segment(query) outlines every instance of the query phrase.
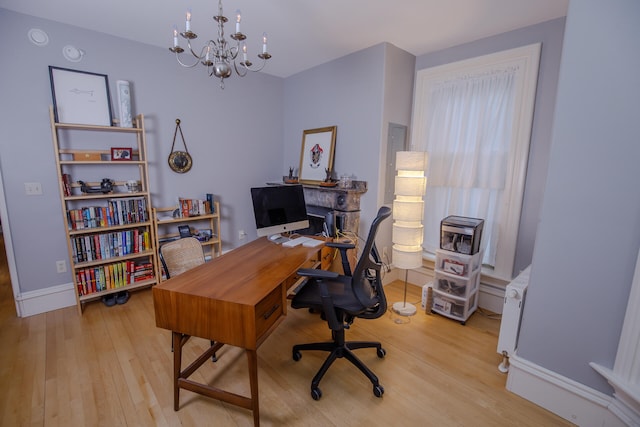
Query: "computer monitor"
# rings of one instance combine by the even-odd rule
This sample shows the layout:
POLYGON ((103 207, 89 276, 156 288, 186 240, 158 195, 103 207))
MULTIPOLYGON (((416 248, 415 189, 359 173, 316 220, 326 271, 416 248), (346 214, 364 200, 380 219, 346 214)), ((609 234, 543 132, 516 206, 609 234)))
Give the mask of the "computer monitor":
POLYGON ((251 193, 258 236, 270 236, 285 232, 291 232, 308 228, 309 224, 306 207, 303 189, 302 185, 275 185, 270 186, 251 188, 251 193))

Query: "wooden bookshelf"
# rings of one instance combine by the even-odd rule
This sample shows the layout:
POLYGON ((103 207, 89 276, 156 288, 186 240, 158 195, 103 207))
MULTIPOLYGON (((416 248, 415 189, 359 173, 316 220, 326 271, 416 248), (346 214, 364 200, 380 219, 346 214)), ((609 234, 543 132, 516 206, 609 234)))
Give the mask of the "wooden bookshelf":
POLYGON ((151 211, 146 144, 143 115, 137 115, 131 128, 61 123, 57 123, 51 106, 50 116, 64 227, 72 276, 79 314, 83 313, 83 304, 120 291, 131 291, 151 286, 158 282, 156 240, 151 211), (130 160, 111 160, 111 147, 131 147, 130 160), (109 184, 94 181, 96 176, 109 176, 109 184), (137 181, 137 189, 131 189, 126 186, 128 181, 137 181), (96 133, 107 133, 96 139, 96 133))
MULTIPOLYGON (((153 215, 154 233, 157 239, 155 243, 158 250, 165 243, 180 238, 178 226, 183 225, 189 226, 190 234, 198 238, 201 242, 205 256, 208 259, 222 255, 222 242, 220 232, 220 213, 219 202, 214 202, 210 213, 206 213, 190 216, 182 216, 182 211, 178 205, 169 207, 153 208, 153 215), (211 230, 211 237, 205 240, 197 234, 204 230, 211 230)), ((156 269, 159 273, 160 280, 163 280, 162 266, 158 253, 156 269)))

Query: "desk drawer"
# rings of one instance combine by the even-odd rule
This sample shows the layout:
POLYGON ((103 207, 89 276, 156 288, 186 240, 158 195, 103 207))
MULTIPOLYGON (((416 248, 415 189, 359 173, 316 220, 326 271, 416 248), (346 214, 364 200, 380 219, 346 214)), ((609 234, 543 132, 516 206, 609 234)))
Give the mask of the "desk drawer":
POLYGON ((255 313, 256 315, 256 338, 260 338, 284 313, 283 305, 282 288, 278 287, 257 304, 255 313))

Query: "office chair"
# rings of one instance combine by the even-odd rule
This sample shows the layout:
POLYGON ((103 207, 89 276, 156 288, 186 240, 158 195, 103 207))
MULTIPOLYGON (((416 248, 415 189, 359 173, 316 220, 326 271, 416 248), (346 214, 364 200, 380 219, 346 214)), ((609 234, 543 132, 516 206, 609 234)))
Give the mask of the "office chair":
MULTIPOLYGON (((195 237, 185 237, 164 244, 159 248, 160 259, 164 269, 167 279, 174 277, 188 270, 205 263, 205 258, 201 243, 195 237)), ((214 361, 218 360, 214 352, 212 359, 214 361)), ((211 346, 215 345, 215 341, 211 341, 211 346)), ((174 350, 172 340, 172 353, 174 350)))
POLYGON ((373 383, 373 392, 376 397, 382 397, 384 390, 375 374, 362 362, 357 358, 353 351, 362 348, 376 348, 378 357, 383 359, 386 353, 379 342, 367 342, 345 341, 345 329, 349 328, 355 318, 374 319, 382 316, 387 311, 387 304, 380 273, 382 263, 374 242, 379 224, 391 214, 390 207, 381 207, 372 224, 360 258, 351 274, 346 251, 355 248, 355 244, 327 242, 326 246, 340 249, 344 271, 343 275, 333 272, 314 269, 300 269, 297 274, 308 277, 308 281, 291 300, 291 307, 295 309, 307 308, 313 311, 321 311, 332 332, 332 341, 326 342, 294 345, 292 351, 293 359, 298 362, 301 358, 300 350, 315 350, 328 351, 329 355, 311 382, 311 395, 314 400, 319 400, 322 394, 318 384, 333 362, 338 358, 345 358, 357 367, 373 383))

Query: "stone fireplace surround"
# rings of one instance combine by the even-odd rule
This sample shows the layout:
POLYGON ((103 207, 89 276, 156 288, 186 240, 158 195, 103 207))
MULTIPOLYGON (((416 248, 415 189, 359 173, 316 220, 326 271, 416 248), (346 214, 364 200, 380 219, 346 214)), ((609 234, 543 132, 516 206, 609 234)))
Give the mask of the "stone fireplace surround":
POLYGON ((336 227, 342 225, 342 232, 357 235, 359 227, 360 211, 360 198, 367 190, 367 181, 353 181, 351 188, 329 187, 303 184, 306 205, 310 223, 310 227, 305 234, 317 234, 322 233, 326 214, 332 212, 335 214, 336 227))

